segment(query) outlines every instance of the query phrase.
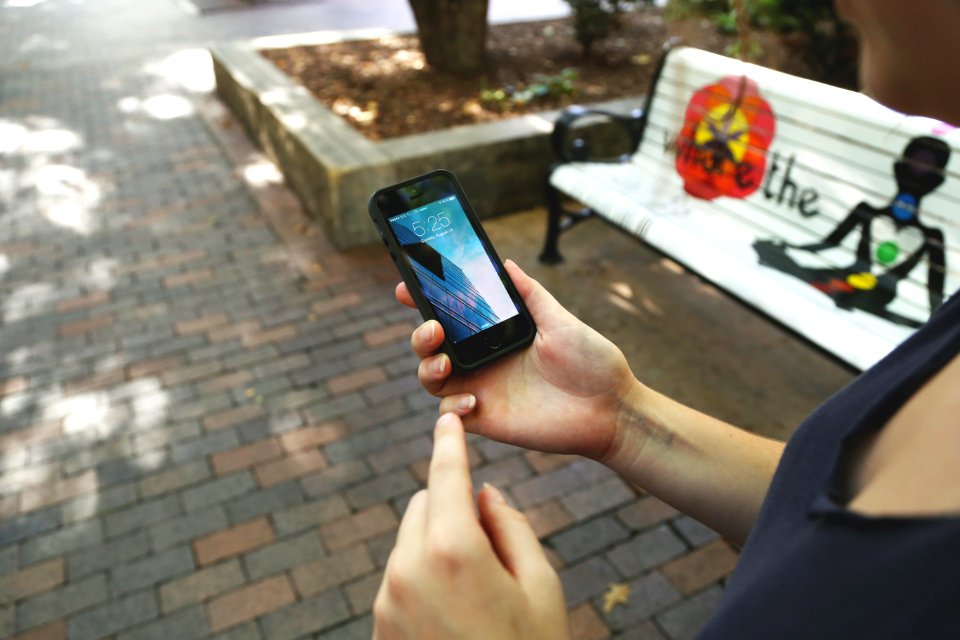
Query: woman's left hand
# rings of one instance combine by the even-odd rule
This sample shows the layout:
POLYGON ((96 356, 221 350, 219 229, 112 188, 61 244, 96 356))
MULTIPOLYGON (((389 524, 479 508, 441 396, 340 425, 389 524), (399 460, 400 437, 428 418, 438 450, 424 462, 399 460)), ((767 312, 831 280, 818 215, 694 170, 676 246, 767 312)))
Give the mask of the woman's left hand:
POLYGON ((438 419, 427 489, 417 493, 410 501, 399 529, 396 545, 390 556, 374 606, 374 640, 438 638, 557 639, 569 638, 562 586, 525 516, 508 505, 496 489, 486 484, 478 498, 479 519, 475 512, 463 426, 459 417, 448 413, 438 419))

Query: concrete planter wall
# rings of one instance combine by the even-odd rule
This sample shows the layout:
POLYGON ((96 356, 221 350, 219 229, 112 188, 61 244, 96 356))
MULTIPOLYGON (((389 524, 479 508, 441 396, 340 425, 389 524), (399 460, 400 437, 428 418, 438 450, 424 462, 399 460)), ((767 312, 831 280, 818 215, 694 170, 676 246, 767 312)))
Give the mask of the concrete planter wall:
MULTIPOLYGON (((546 175, 553 158, 547 139, 557 112, 549 112, 376 142, 370 141, 316 101, 303 86, 299 86, 247 44, 223 44, 211 48, 219 95, 239 117, 248 132, 280 167, 288 183, 314 217, 321 221, 336 244, 342 248, 379 241, 366 212, 368 196, 379 187, 438 168, 450 169, 460 178, 465 190, 481 217, 504 214, 542 204, 546 175)), ((642 104, 639 97, 604 103, 603 108, 626 112, 642 104)), ((605 137, 618 137, 611 130, 605 137)))

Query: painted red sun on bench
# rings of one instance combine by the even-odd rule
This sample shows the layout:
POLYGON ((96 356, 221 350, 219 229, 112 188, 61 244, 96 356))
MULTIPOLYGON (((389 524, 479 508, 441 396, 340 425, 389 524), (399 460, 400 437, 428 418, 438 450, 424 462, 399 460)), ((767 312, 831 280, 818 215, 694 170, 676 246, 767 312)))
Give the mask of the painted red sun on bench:
POLYGON ((694 93, 687 106, 683 126, 676 143, 676 169, 684 181, 684 190, 694 197, 711 200, 721 196, 743 198, 751 194, 761 186, 766 168, 766 154, 775 132, 775 117, 769 104, 760 94, 755 82, 744 76, 727 76, 718 82, 703 87, 694 93))

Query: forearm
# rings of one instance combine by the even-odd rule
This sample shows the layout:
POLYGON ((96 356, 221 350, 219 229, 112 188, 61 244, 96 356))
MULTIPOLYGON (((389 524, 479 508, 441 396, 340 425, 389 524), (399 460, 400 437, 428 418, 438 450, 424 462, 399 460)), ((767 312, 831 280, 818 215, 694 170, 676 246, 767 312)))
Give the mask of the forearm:
POLYGON ((732 541, 742 544, 755 520, 783 451, 784 443, 758 436, 691 409, 637 383, 626 396, 617 421, 617 436, 604 462, 629 481, 716 530, 732 541))

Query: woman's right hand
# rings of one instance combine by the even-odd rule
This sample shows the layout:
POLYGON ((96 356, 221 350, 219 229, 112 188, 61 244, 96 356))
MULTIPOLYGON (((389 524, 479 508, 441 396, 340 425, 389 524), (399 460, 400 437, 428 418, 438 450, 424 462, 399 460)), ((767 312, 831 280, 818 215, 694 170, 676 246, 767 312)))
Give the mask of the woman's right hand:
MULTIPOLYGON (((579 320, 564 308, 537 282, 508 259, 506 269, 527 306, 537 326, 537 335, 529 347, 499 359, 473 372, 453 373, 449 357, 439 351, 444 337, 442 326, 434 320, 420 326, 412 335, 412 347, 421 359, 418 374, 421 383, 428 392, 441 398, 440 412, 454 412, 462 417, 466 429, 498 441, 549 452, 578 454, 604 461, 616 453, 618 419, 627 402, 640 386, 632 374, 623 353, 611 342, 579 320)), ((404 283, 396 289, 397 300, 408 306, 415 306, 404 283)))

